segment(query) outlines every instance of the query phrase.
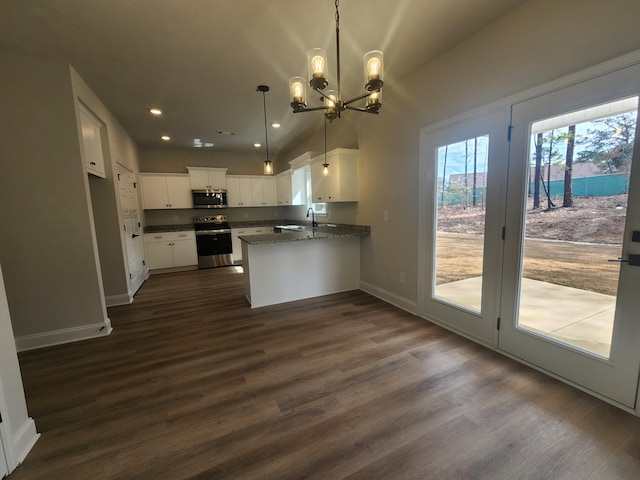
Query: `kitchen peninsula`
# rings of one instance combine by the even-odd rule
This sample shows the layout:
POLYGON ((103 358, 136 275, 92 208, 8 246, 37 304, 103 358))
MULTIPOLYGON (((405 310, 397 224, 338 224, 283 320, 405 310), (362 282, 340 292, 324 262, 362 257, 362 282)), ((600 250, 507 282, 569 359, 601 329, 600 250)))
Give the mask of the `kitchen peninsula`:
POLYGON ((242 246, 245 291, 252 308, 261 307, 355 289, 359 289, 360 269, 360 238, 370 233, 370 226, 330 225, 325 224, 315 227, 300 225, 283 225, 275 228, 276 233, 264 235, 241 236, 242 246))

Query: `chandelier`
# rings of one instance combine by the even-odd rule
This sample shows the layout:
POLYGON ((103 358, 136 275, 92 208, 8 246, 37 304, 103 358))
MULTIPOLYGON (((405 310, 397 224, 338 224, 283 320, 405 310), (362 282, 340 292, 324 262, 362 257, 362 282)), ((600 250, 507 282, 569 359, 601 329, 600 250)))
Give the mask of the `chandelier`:
POLYGON ((364 88, 366 92, 349 100, 342 100, 340 81, 340 55, 339 32, 339 0, 335 0, 336 46, 337 63, 336 77, 337 81, 336 90, 330 90, 324 91, 328 85, 327 74, 327 56, 325 50, 318 48, 311 49, 307 54, 308 64, 308 84, 315 91, 319 93, 324 104, 323 106, 307 108, 307 80, 300 76, 293 77, 289 80, 290 104, 294 113, 321 110, 325 111, 325 118, 331 121, 340 117, 342 112, 348 109, 369 113, 377 114, 381 106, 381 91, 383 84, 382 76, 383 72, 383 52, 376 50, 368 52, 364 57, 364 77, 365 83, 364 88), (363 99, 367 99, 363 107, 357 107, 353 104, 363 99))

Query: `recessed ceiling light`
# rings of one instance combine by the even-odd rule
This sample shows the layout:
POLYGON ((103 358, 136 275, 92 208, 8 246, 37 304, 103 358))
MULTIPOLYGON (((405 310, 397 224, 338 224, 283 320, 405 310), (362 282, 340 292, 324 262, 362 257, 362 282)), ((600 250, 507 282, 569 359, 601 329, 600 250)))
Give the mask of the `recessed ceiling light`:
POLYGON ((254 147, 258 148, 261 147, 261 143, 254 143, 254 147))
POLYGON ((164 141, 169 141, 171 139, 170 136, 166 135, 162 135, 164 136, 161 136, 161 139, 164 141))
POLYGON ((274 128, 280 128, 281 124, 276 122, 274 124, 273 122, 271 126, 274 128))
POLYGON ((162 110, 154 107, 149 110, 150 113, 154 115, 160 115, 162 114, 162 110))

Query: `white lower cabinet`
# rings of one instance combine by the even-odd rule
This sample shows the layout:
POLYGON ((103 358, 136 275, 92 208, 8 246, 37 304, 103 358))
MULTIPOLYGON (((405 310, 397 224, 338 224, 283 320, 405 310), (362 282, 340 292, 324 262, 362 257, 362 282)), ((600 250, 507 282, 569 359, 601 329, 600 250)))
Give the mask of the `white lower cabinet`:
POLYGON ((232 256, 234 263, 242 261, 242 243, 239 237, 242 236, 257 235, 268 234, 273 233, 273 227, 269 226, 265 226, 261 227, 256 227, 234 228, 231 229, 232 239, 232 244, 233 256, 232 256))
POLYGON ((147 253, 147 258, 150 270, 189 266, 197 265, 198 261, 195 236, 195 232, 191 231, 185 232, 177 232, 153 233, 145 234, 145 242, 147 253))

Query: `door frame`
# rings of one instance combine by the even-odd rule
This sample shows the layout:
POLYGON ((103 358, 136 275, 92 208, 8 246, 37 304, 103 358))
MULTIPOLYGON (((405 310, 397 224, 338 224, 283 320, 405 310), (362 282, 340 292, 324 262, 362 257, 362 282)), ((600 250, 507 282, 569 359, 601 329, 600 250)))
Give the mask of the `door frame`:
MULTIPOLYGON (((420 130, 421 134, 420 147, 420 159, 424 159, 427 146, 422 141, 422 133, 450 126, 465 119, 479 115, 495 109, 508 108, 515 104, 570 86, 625 68, 640 64, 640 49, 582 70, 509 96, 486 105, 432 124, 420 130)), ((492 343, 484 342, 469 332, 453 328, 432 314, 425 312, 424 305, 424 299, 429 273, 425 267, 426 258, 421 248, 427 238, 427 227, 424 213, 420 210, 430 192, 425 191, 421 169, 419 182, 418 255, 418 309, 417 314, 422 317, 473 341, 483 344, 504 355, 559 380, 630 413, 640 416, 640 388, 636 396, 636 408, 634 409, 608 398, 567 379, 541 368, 531 363, 496 348, 498 335, 497 328, 492 343)), ((636 135, 637 142, 640 135, 636 135)))
MULTIPOLYGON (((637 401, 640 358, 633 359, 634 348, 628 340, 640 337, 640 328, 633 328, 633 322, 626 320, 621 323, 623 306, 633 301, 633 295, 626 297, 618 295, 611 354, 608 359, 592 354, 521 328, 515 325, 518 316, 524 241, 524 224, 528 185, 530 133, 530 123, 632 96, 640 96, 640 84, 632 80, 640 77, 640 65, 632 65, 626 68, 595 77, 513 105, 512 110, 513 137, 511 144, 509 177, 508 186, 513 192, 508 200, 505 222, 507 229, 504 252, 503 297, 501 308, 502 325, 498 348, 515 356, 521 356, 545 369, 552 369, 557 374, 583 386, 587 391, 597 391, 618 403, 634 409, 637 401), (629 376, 636 379, 635 386, 628 385, 629 376), (620 328, 625 328, 627 335, 621 335, 620 328)), ((633 220, 634 207, 631 203, 625 221, 625 238, 623 255, 629 254, 631 224, 633 220)), ((636 132, 634 162, 640 163, 638 135, 636 132)), ((637 165, 631 169, 631 182, 638 178, 637 165)), ((636 191, 632 199, 638 200, 640 191, 636 191)), ((632 271, 625 276, 633 275, 640 279, 639 275, 632 271)), ((624 287, 621 268, 620 285, 624 287)))
MULTIPOLYGON (((141 242, 142 259, 144 263, 145 268, 143 268, 141 273, 142 277, 140 284, 135 290, 132 287, 131 274, 129 262, 129 253, 127 243, 127 237, 128 233, 122 227, 121 234, 121 239, 123 251, 123 262, 125 266, 125 270, 128 295, 128 303, 131 303, 135 294, 140 287, 149 277, 149 270, 145 246, 142 233, 139 233, 140 236, 138 241, 141 242)), ((134 185, 139 184, 138 177, 136 172, 120 162, 116 162, 116 183, 118 206, 119 206, 118 213, 120 225, 124 227, 125 223, 121 194, 120 183, 120 175, 125 171, 133 176, 134 185)), ((136 197, 138 216, 138 221, 141 225, 140 215, 141 209, 141 200, 136 187, 136 197)), ((117 304, 113 302, 110 306, 117 304)), ((142 226, 139 231, 142 232, 142 226)))
POLYGON ((418 311, 421 316, 452 330, 477 342, 495 348, 498 340, 496 326, 499 304, 499 290, 502 262, 502 248, 501 229, 504 217, 502 205, 506 193, 504 189, 507 169, 509 111, 506 106, 477 112, 472 115, 461 116, 447 123, 421 130, 420 145, 419 199, 418 296, 418 311), (435 222, 437 211, 437 201, 434 194, 437 178, 437 170, 433 164, 435 152, 438 147, 485 135, 490 137, 487 180, 487 192, 485 220, 482 295, 480 312, 436 297, 432 274, 435 264, 435 222))

